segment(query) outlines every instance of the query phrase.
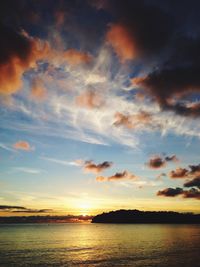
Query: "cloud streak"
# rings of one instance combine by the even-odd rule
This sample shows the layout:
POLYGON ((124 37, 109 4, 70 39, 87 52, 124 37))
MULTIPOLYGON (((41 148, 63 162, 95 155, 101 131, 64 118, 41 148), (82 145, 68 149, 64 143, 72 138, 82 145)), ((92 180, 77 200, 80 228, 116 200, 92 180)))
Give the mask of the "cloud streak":
POLYGON ((39 158, 41 158, 41 159, 51 162, 62 165, 67 166, 80 166, 82 164, 82 160, 69 161, 57 159, 58 158, 51 158, 43 156, 39 158))
POLYGON ((21 213, 48 213, 54 211, 51 209, 31 209, 21 206, 4 205, 0 205, 0 212, 4 212, 21 213))

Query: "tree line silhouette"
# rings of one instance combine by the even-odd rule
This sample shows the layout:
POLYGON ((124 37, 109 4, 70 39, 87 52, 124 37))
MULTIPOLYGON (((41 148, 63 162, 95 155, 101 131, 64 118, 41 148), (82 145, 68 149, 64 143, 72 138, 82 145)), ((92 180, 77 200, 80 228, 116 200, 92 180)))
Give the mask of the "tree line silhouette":
POLYGON ((199 224, 200 222, 200 214, 186 213, 181 213, 170 211, 150 211, 128 210, 116 210, 118 211, 113 211, 106 213, 104 213, 94 216, 92 220, 92 223, 166 223, 191 224, 199 224))

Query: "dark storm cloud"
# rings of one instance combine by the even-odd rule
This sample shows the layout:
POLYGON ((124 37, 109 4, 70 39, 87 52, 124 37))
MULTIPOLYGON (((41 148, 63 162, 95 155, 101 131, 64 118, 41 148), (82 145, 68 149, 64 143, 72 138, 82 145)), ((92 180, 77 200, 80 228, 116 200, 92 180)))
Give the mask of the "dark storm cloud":
MULTIPOLYGON (((162 6, 153 4, 148 1, 134 0, 136 1, 128 0, 124 1, 120 0, 113 1, 107 1, 107 5, 104 6, 110 11, 114 18, 114 23, 110 26, 109 33, 116 29, 116 26, 121 27, 121 31, 115 31, 114 38, 118 33, 122 38, 125 36, 129 44, 128 46, 130 49, 130 41, 133 45, 133 50, 135 49, 137 54, 142 55, 149 55, 156 54, 164 48, 171 38, 174 30, 174 23, 173 19, 170 14, 166 12, 162 6)), ((114 49, 116 48, 115 44, 111 40, 111 44, 113 45, 114 49)), ((120 41, 120 37, 116 39, 116 42, 120 41)), ((120 48, 125 49, 128 47, 126 46, 120 48)), ((122 45, 128 43, 126 42, 122 43, 122 45)))
MULTIPOLYGON (((14 1, 10 0, 2 0, 0 3, 0 11, 1 21, 11 26, 16 29, 22 28, 34 35, 43 35, 47 36, 47 28, 54 23, 61 23, 61 13, 66 16, 68 10, 68 13, 77 6, 77 2, 81 1, 76 1, 64 0, 66 1, 58 0, 57 1, 51 0, 44 0, 40 1, 30 0, 29 1, 23 0, 14 1)), ((64 23, 65 17, 62 20, 64 23)))
MULTIPOLYGON (((190 117, 199 117, 200 113, 200 102, 195 102, 187 101, 187 96, 193 93, 200 93, 200 56, 199 52, 200 38, 200 29, 199 31, 200 18, 198 12, 200 5, 199 1, 180 1, 171 1, 169 0, 164 2, 158 1, 117 1, 115 11, 118 17, 118 21, 126 30, 135 50, 141 55, 152 55, 150 61, 143 62, 144 67, 148 67, 149 62, 153 63, 153 69, 143 77, 134 77, 133 83, 145 89, 146 93, 151 96, 153 100, 157 101, 163 110, 175 112, 178 115, 190 117)), ((114 50, 116 48, 113 44, 114 50)))
POLYGON ((198 117, 200 114, 200 103, 198 102, 187 103, 185 97, 181 103, 181 99, 184 95, 193 93, 194 92, 200 92, 200 80, 199 76, 200 70, 200 61, 186 66, 181 66, 169 68, 161 68, 153 72, 148 75, 143 79, 139 79, 137 83, 146 88, 149 93, 153 96, 163 109, 169 111, 173 111, 179 115, 194 117, 198 117), (177 98, 178 100, 174 102, 173 97, 177 98))
POLYGON ((154 95, 159 102, 167 107, 171 105, 169 105, 168 100, 173 96, 179 97, 191 91, 199 90, 200 82, 199 74, 200 62, 199 48, 200 42, 200 36, 194 37, 176 37, 172 43, 173 47, 170 47, 170 53, 167 59, 163 65, 149 73, 144 79, 140 81, 141 85, 142 85, 148 89, 150 93, 154 95))

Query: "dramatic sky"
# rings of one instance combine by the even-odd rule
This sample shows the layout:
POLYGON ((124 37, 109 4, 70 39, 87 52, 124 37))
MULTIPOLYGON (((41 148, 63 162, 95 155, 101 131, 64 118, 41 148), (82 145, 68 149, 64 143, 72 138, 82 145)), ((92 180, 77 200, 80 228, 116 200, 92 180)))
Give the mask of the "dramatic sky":
POLYGON ((56 0, 0 0, 0 7, 0 207, 0 215, 47 214, 91 214, 116 209, 167 210, 200 212, 200 30, 199 1, 191 0, 129 0, 56 0))

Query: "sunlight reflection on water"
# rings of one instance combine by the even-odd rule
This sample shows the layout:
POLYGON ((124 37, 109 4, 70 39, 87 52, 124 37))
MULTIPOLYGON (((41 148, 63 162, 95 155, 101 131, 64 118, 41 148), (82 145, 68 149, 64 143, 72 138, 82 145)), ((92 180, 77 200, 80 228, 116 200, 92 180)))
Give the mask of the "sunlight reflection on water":
POLYGON ((98 224, 35 224, 23 225, 0 225, 0 266, 104 266, 114 266, 153 267, 157 266, 160 267, 164 266, 171 267, 179 266, 198 267, 200 258, 199 247, 200 249, 200 225, 144 225, 140 224, 134 225, 98 224))

